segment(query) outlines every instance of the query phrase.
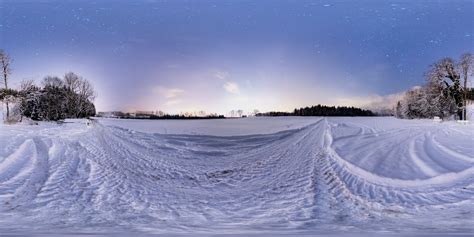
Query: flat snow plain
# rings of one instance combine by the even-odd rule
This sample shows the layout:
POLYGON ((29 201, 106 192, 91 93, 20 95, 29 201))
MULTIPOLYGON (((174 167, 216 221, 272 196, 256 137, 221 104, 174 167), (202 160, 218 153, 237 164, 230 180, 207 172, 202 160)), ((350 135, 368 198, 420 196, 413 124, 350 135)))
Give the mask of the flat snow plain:
POLYGON ((435 123, 428 120, 401 120, 393 118, 364 118, 279 117, 214 120, 160 121, 101 119, 89 126, 82 120, 73 120, 61 125, 45 123, 36 126, 22 125, 0 125, 0 233, 132 233, 271 234, 320 234, 343 233, 360 234, 369 233, 442 234, 474 234, 474 124, 462 125, 451 122, 435 123))

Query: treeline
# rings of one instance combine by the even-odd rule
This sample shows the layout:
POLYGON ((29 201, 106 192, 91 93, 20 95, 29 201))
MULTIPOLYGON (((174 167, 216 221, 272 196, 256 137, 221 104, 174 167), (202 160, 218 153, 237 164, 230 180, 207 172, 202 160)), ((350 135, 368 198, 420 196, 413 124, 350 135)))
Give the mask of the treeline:
POLYGON ((172 119, 181 120, 193 119, 191 120, 198 119, 225 119, 224 115, 216 115, 196 116, 176 115, 164 114, 166 115, 160 116, 155 115, 143 116, 134 116, 126 115, 118 118, 127 119, 144 119, 157 120, 164 119, 168 120, 172 119))
POLYGON ((203 111, 192 113, 188 112, 179 114, 168 114, 161 111, 146 111, 144 112, 140 111, 133 113, 127 113, 120 111, 113 111, 111 112, 99 112, 95 115, 98 117, 112 118, 129 119, 149 119, 153 120, 166 119, 218 119, 225 118, 224 115, 220 115, 213 113, 207 114, 203 111))
POLYGON ((416 87, 406 92, 402 100, 397 103, 395 111, 396 117, 408 119, 421 118, 431 118, 435 117, 446 118, 455 115, 455 117, 462 119, 466 119, 466 108, 468 101, 474 97, 474 90, 468 87, 469 78, 474 74, 474 60, 472 54, 468 53, 461 56, 458 62, 450 58, 445 58, 432 65, 426 75, 427 84, 420 87, 416 87))
POLYGON ((62 120, 68 118, 83 118, 95 115, 96 111, 93 102, 95 95, 92 85, 86 80, 69 71, 62 79, 54 76, 48 76, 43 79, 40 86, 36 85, 32 80, 22 82, 19 90, 0 88, 0 99, 9 105, 9 110, 7 120, 12 121, 21 121, 24 116, 38 121, 53 121, 62 120))
POLYGON ((255 116, 375 116, 375 114, 369 110, 366 110, 354 107, 338 106, 339 107, 333 106, 328 106, 317 104, 319 105, 309 107, 299 108, 301 109, 296 109, 292 112, 273 112, 259 113, 255 116))

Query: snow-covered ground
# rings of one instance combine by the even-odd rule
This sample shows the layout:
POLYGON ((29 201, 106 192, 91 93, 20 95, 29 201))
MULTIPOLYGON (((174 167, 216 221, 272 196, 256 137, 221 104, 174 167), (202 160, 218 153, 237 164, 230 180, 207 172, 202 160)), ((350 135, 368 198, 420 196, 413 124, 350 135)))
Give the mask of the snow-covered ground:
POLYGON ((472 105, 468 105, 467 108, 467 119, 473 122, 474 122, 474 104, 470 104, 472 105))
POLYGON ((251 117, 244 119, 220 119, 198 120, 188 120, 184 122, 181 120, 144 120, 122 119, 101 119, 101 124, 126 128, 141 132, 167 134, 209 135, 220 136, 235 136, 240 135, 263 134, 275 133, 280 131, 300 128, 314 123, 314 119, 309 119, 302 117, 269 117, 262 119, 259 117, 251 117))
POLYGON ((474 233, 474 124, 463 125, 452 122, 436 123, 429 120, 400 120, 393 118, 317 118, 280 117, 214 120, 172 121, 155 121, 103 119, 89 126, 81 119, 60 125, 45 123, 36 126, 20 125, 0 125, 0 233, 112 233, 123 232, 162 233, 238 233, 242 234, 276 233, 421 233, 435 234, 458 233, 474 233))

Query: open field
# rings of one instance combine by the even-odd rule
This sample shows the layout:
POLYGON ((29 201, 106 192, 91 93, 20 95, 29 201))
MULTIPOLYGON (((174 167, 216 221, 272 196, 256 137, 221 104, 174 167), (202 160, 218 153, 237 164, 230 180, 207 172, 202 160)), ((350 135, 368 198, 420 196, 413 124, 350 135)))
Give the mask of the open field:
POLYGON ((39 126, 17 125, 0 125, 0 232, 65 233, 76 232, 99 233, 133 232, 148 233, 273 233, 363 233, 367 232, 388 233, 474 233, 474 124, 460 125, 453 122, 437 123, 427 120, 401 120, 393 118, 363 118, 279 117, 214 120, 168 121, 117 120, 103 119, 89 126, 82 120, 76 120, 60 125, 42 122, 39 126))

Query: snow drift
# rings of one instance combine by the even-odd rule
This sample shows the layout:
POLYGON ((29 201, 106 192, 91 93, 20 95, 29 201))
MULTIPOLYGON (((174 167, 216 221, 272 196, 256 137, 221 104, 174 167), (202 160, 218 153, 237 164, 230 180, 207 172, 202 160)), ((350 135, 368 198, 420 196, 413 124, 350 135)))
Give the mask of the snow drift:
POLYGON ((474 125, 460 126, 454 123, 432 123, 428 121, 409 121, 390 118, 276 118, 254 118, 248 119, 218 121, 228 125, 220 127, 220 136, 216 136, 219 126, 209 126, 210 121, 184 121, 166 122, 166 133, 155 133, 164 127, 161 121, 142 121, 102 120, 90 126, 79 120, 61 125, 45 124, 38 126, 13 125, 0 127, 0 232, 114 232, 121 231, 155 233, 259 233, 276 231, 280 233, 308 233, 386 231, 445 233, 473 231, 474 195, 474 125), (266 127, 260 124, 275 124, 266 127))

